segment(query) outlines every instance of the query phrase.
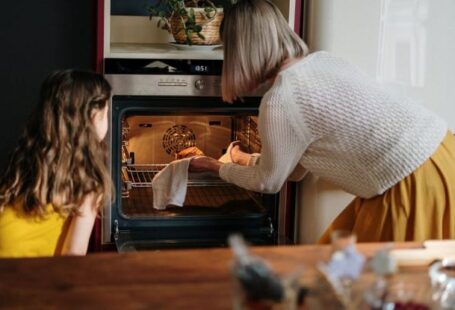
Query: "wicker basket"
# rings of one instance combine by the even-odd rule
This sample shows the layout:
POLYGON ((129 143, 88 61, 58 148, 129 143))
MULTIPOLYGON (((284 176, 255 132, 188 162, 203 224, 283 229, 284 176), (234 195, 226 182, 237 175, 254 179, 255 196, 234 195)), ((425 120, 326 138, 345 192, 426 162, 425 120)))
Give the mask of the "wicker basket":
MULTIPOLYGON (((208 21, 203 16, 204 12, 204 8, 193 8, 196 16, 196 24, 202 25, 202 29, 201 34, 206 38, 203 40, 194 33, 193 32, 191 40, 193 45, 213 45, 220 44, 221 40, 219 34, 220 26, 224 16, 223 9, 221 8, 217 9, 216 14, 214 18, 208 21)), ((170 21, 171 28, 172 34, 176 42, 180 44, 187 44, 186 36, 185 32, 182 28, 180 17, 172 17, 170 21)))

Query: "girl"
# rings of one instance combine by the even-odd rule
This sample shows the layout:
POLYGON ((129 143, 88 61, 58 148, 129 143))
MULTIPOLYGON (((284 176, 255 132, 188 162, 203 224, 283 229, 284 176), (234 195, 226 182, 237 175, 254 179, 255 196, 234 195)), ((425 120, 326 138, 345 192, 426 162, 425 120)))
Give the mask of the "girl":
POLYGON ((105 160, 105 148, 102 143, 108 128, 108 102, 111 92, 110 84, 101 76, 93 73, 69 70, 56 72, 47 77, 42 86, 38 104, 11 158, 8 166, 0 181, 0 257, 11 257, 67 255, 85 255, 91 232, 99 207, 108 201, 112 187, 105 160))
POLYGON ((253 191, 273 193, 278 191, 289 176, 302 178, 304 169, 358 196, 337 218, 322 237, 321 242, 328 242, 331 231, 341 229, 353 231, 360 241, 394 241, 455 238, 455 140, 444 121, 412 100, 387 91, 352 65, 325 52, 319 52, 307 55, 305 44, 289 27, 276 6, 267 0, 241 0, 225 14, 222 38, 224 45, 224 64, 222 76, 222 92, 224 100, 230 102, 262 83, 273 84, 261 101, 258 124, 262 145, 261 155, 257 157, 242 153, 237 147, 232 150, 233 163, 223 164, 211 158, 203 157, 193 159, 189 167, 195 171, 212 171, 227 181, 253 191))

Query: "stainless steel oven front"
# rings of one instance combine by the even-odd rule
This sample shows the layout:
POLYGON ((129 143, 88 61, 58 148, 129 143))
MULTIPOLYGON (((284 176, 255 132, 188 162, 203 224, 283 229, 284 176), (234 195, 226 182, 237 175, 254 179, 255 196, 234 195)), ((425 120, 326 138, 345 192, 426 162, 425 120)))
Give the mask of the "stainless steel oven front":
POLYGON ((113 97, 111 102, 110 151, 110 168, 116 191, 112 204, 104 208, 102 219, 102 240, 104 244, 115 243, 119 251, 127 251, 175 247, 204 247, 225 245, 226 237, 233 232, 242 233, 252 244, 275 244, 279 243, 280 221, 280 195, 268 195, 248 191, 223 181, 218 177, 207 174, 190 174, 186 199, 183 207, 169 206, 164 210, 153 209, 153 191, 150 183, 154 175, 173 160, 176 153, 187 147, 196 147, 206 155, 216 158, 222 155, 231 141, 238 140, 244 149, 250 152, 260 152, 261 144, 257 130, 257 115, 262 91, 246 96, 243 101, 232 104, 223 103, 220 96, 220 85, 221 61, 207 60, 105 59, 106 76, 113 88, 113 97))

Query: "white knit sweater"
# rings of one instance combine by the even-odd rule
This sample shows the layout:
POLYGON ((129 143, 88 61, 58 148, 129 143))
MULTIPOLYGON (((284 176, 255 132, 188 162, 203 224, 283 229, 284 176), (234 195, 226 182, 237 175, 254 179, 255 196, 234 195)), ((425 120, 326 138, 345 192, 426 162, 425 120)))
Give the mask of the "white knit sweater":
POLYGON ((419 104, 411 100, 388 91, 350 64, 325 52, 317 52, 290 66, 279 74, 274 84, 262 99, 259 111, 258 125, 262 146, 260 159, 254 166, 242 166, 235 164, 223 164, 220 170, 220 177, 229 182, 250 190, 268 193, 278 192, 297 164, 301 164, 305 169, 355 195, 366 198, 381 194, 415 170, 433 154, 443 139, 448 129, 446 123, 419 104))

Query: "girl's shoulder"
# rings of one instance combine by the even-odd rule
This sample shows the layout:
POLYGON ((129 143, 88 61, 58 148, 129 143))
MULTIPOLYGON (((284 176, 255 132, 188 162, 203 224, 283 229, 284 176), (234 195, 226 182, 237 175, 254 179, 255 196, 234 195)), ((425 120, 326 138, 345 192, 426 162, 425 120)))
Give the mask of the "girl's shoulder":
POLYGON ((66 224, 70 218, 63 217, 53 209, 52 205, 47 205, 46 208, 49 212, 42 216, 35 214, 25 213, 21 205, 16 204, 5 206, 0 215, 0 257, 50 256, 54 255, 60 238, 65 231, 66 224))
POLYGON ((58 217, 67 218, 56 211, 52 204, 48 204, 43 207, 42 214, 38 214, 37 212, 30 213, 25 211, 24 208, 23 202, 20 198, 17 201, 9 205, 5 205, 0 211, 0 225, 6 221, 10 221, 15 219, 18 220, 22 220, 26 222, 38 222, 45 221, 51 218, 58 217))

